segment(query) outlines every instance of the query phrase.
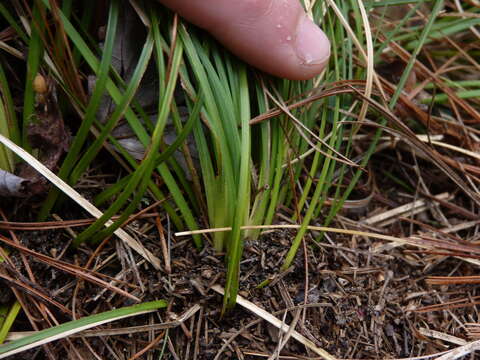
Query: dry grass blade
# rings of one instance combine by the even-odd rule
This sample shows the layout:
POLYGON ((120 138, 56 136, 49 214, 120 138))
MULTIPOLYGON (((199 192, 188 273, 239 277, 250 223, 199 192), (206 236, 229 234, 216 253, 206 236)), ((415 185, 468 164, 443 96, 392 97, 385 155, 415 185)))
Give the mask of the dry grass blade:
POLYGON ((472 354, 476 351, 480 350, 480 341, 475 341, 470 343, 453 350, 437 358, 436 360, 455 360, 459 358, 467 355, 472 354))
MULTIPOLYGON (((87 226, 95 222, 96 220, 94 217, 89 219, 67 220, 50 221, 40 222, 22 222, 4 221, 0 221, 0 229, 7 230, 35 231, 47 230, 60 229, 64 229, 76 227, 82 227, 87 226)), ((132 215, 128 221, 135 219, 141 219, 158 217, 160 215, 157 213, 148 213, 146 214, 136 215, 132 215)), ((112 217, 112 221, 118 219, 118 216, 112 217)))
MULTIPOLYGON (((456 146, 442 142, 433 140, 429 142, 433 145, 436 145, 448 149, 453 150, 462 154, 467 155, 477 160, 480 160, 480 154, 477 152, 472 151, 456 146)), ((429 141, 424 141, 427 142, 429 141)))
MULTIPOLYGON (((284 323, 280 320, 272 315, 268 312, 249 301, 245 299, 240 296, 237 296, 237 303, 247 309, 276 327, 285 333, 290 333, 292 338, 296 339, 298 341, 318 355, 320 355, 323 359, 328 360, 335 360, 337 359, 324 350, 319 348, 311 341, 299 333, 295 331, 291 331, 289 326, 284 323)), ((221 286, 216 285, 212 287, 213 290, 222 295, 224 294, 224 290, 221 286)))
POLYGON ((320 152, 322 155, 338 162, 340 162, 352 167, 358 167, 358 165, 336 150, 327 144, 325 140, 319 137, 311 130, 306 126, 296 117, 291 113, 288 107, 282 100, 278 100, 267 90, 264 91, 272 101, 292 120, 296 127, 298 132, 307 142, 310 146, 312 150, 320 152), (329 150, 333 152, 337 157, 330 155, 326 152, 321 149, 311 141, 308 137, 304 132, 308 133, 315 140, 320 143, 329 150))
MULTIPOLYGON (((321 91, 316 90, 314 93, 304 99, 299 100, 286 106, 286 109, 291 110, 297 109, 307 105, 310 103, 332 96, 349 93, 347 94, 353 93, 352 89, 347 87, 348 84, 358 86, 364 86, 366 81, 360 80, 353 80, 351 81, 341 81, 334 83, 330 84, 329 89, 321 91)), ((262 114, 261 114, 250 120, 250 125, 254 125, 280 115, 284 112, 282 109, 274 109, 262 114)))
MULTIPOLYGON (((428 200, 422 200, 417 200, 398 207, 394 209, 372 216, 362 221, 364 223, 368 225, 372 225, 376 224, 382 227, 388 225, 397 220, 397 217, 402 216, 411 216, 418 213, 423 211, 428 208, 428 200)), ((451 194, 445 193, 434 196, 436 198, 445 200, 449 198, 451 194)))
MULTIPOLYGON (((369 77, 373 77, 373 80, 381 92, 382 98, 386 99, 380 80, 373 68, 373 62, 372 64, 373 56, 369 53, 365 52, 360 42, 351 27, 349 23, 345 18, 340 10, 333 0, 327 0, 328 4, 332 8, 348 34, 360 53, 367 64, 369 71, 367 75, 370 86, 366 88, 365 94, 364 94, 366 98, 369 98, 372 93, 372 79, 369 77)), ((363 13, 362 18, 367 29, 370 29, 368 19, 365 19, 363 13)), ((367 51, 371 51, 370 45, 367 45, 368 48, 367 51)), ((370 36, 370 40, 366 40, 371 42, 371 33, 370 36)), ((358 5, 361 7, 364 5, 358 5)))
MULTIPOLYGON (((58 177, 39 161, 23 149, 15 144, 4 136, 0 134, 0 142, 11 150, 46 178, 54 185, 58 188, 93 216, 99 219, 102 215, 102 212, 94 206, 70 186, 58 177)), ((122 229, 117 229, 114 233, 129 246, 153 265, 157 270, 160 269, 160 260, 149 251, 140 243, 122 229)), ((105 226, 113 225, 113 221, 108 221, 105 226)))
POLYGON ((283 333, 280 334, 279 338, 279 342, 274 352, 268 359, 269 360, 275 360, 280 359, 280 353, 292 335, 299 320, 302 312, 301 309, 297 309, 297 310, 294 316, 293 320, 289 326, 289 329, 284 338, 283 337, 283 333))
MULTIPOLYGON (((446 94, 448 95, 449 99, 459 106, 475 119, 478 121, 480 120, 480 115, 478 111, 471 105, 463 99, 459 98, 457 94, 445 81, 441 79, 439 75, 432 71, 420 61, 416 60, 415 67, 419 70, 417 73, 422 75, 422 77, 433 80, 438 87, 446 94)), ((411 54, 394 41, 390 41, 389 46, 403 61, 408 62, 410 58, 411 54)), ((382 41, 386 40, 384 36, 380 32, 379 36, 382 41)))
POLYGON ((454 336, 437 331, 425 328, 420 328, 418 331, 420 334, 437 339, 458 345, 465 345, 468 343, 465 340, 454 336))
MULTIPOLYGON (((458 251, 462 253, 479 252, 478 246, 474 245, 457 244, 437 239, 428 238, 424 236, 418 237, 413 236, 406 238, 402 238, 386 235, 356 230, 314 226, 307 226, 307 230, 323 232, 329 232, 341 234, 362 236, 387 241, 392 243, 396 246, 408 245, 428 249, 437 248, 458 251)), ((299 229, 302 225, 290 225, 270 225, 248 226, 242 226, 241 230, 261 229, 265 230, 284 229, 299 229)), ((179 236, 189 236, 197 234, 205 234, 219 232, 227 232, 232 230, 229 226, 224 228, 216 228, 191 231, 179 232, 174 235, 179 236)), ((455 254, 450 255, 475 265, 480 266, 480 260, 470 258, 455 254)), ((377 253, 383 251, 386 247, 380 246, 373 251, 377 253)))
MULTIPOLYGON (((329 227, 308 226, 308 230, 315 231, 338 233, 352 235, 356 235, 363 236, 400 243, 403 244, 407 243, 407 239, 404 239, 392 236, 385 235, 367 232, 355 230, 333 228, 329 227)), ((179 232, 175 233, 175 236, 181 237, 184 236, 189 236, 199 234, 205 234, 219 232, 227 232, 232 230, 229 226, 224 228, 216 228, 179 232)), ((247 226, 242 226, 241 229, 246 230, 259 229, 264 230, 287 229, 299 229, 301 225, 292 225, 287 224, 283 225, 269 225, 247 226)))
POLYGON ((414 132, 408 127, 394 114, 387 108, 370 98, 366 98, 360 91, 352 87, 355 93, 362 98, 371 103, 372 107, 374 107, 379 111, 396 126, 398 127, 404 136, 403 140, 407 142, 416 149, 427 156, 433 163, 449 177, 476 203, 480 205, 480 197, 478 193, 474 191, 460 178, 458 174, 453 171, 436 153, 436 152, 429 147, 424 143, 418 139, 414 132))
MULTIPOLYGON (((365 34, 367 49, 367 57, 366 59, 367 63, 366 84, 365 93, 365 97, 369 98, 372 94, 373 86, 373 82, 375 73, 374 64, 374 49, 373 44, 372 33, 370 24, 367 12, 364 5, 363 1, 358 0, 358 5, 360 9, 362 20, 365 30, 365 34)), ((367 114, 369 106, 368 102, 364 101, 361 108, 358 119, 363 122, 367 114)))

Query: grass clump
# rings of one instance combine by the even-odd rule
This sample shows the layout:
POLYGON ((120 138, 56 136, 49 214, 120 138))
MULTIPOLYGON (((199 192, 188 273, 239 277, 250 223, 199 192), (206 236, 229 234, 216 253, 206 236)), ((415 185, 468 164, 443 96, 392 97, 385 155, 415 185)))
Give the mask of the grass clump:
MULTIPOLYGON (((338 63, 334 72, 328 68, 321 78, 306 82, 293 82, 257 76, 199 31, 180 23, 169 14, 159 14, 160 7, 150 4, 142 10, 142 17, 148 21, 144 45, 126 84, 111 66, 114 45, 118 38, 120 4, 116 0, 110 3, 102 52, 87 36, 92 14, 98 11, 91 5, 76 14, 69 5, 63 8, 46 1, 37 3, 33 9, 16 9, 32 13, 32 31, 28 41, 33 52, 29 53, 23 117, 24 146, 28 148, 26 129, 34 111, 34 99, 30 80, 40 69, 55 78, 61 97, 82 120, 67 155, 59 167, 58 176, 74 187, 87 169, 91 167, 103 146, 112 146, 118 152, 115 156, 127 170, 126 175, 114 186, 98 196, 102 204, 111 203, 101 218, 77 236, 74 242, 77 246, 84 242, 97 243, 110 236, 137 208, 148 190, 171 217, 178 230, 194 230, 200 227, 233 227, 232 234, 216 233, 212 239, 214 248, 219 252, 227 251, 228 267, 226 305, 233 306, 238 288, 239 267, 244 239, 258 239, 259 231, 242 232, 239 227, 246 225, 261 225, 273 223, 279 206, 294 207, 293 220, 308 225, 314 215, 320 214, 322 202, 329 195, 337 158, 343 150, 340 135, 346 126, 340 126, 338 112, 332 117, 327 110, 327 101, 311 103, 280 116, 274 121, 265 121, 257 125, 249 125, 250 119, 280 104, 288 108, 287 100, 311 93, 320 83, 343 78, 338 63), (155 72, 158 77, 160 100, 153 124, 134 96, 142 90, 142 82, 152 62, 156 63, 155 72), (148 152, 141 162, 134 159, 111 134, 123 117, 148 152), (180 141, 167 147, 163 142, 164 131, 168 117, 173 122, 177 138, 184 139, 193 134, 199 164, 197 168, 188 149, 180 141), (96 75, 95 87, 89 96, 80 88, 79 65, 96 75), (96 117, 106 94, 115 102, 114 111, 102 123, 96 117), (186 106, 192 117, 184 123, 178 116, 179 105, 186 106), (310 178, 302 195, 297 188, 297 182, 308 174, 310 178), (62 53, 57 52, 59 38, 69 39, 62 53), (172 97, 178 78, 181 83, 182 96, 172 97), (151 181, 153 173, 159 175, 164 184, 159 187, 151 181), (313 147, 316 151, 312 152, 313 160, 300 156, 313 147), (120 217, 102 231, 107 221, 120 212, 120 217), (314 194, 305 217, 309 188, 314 194), (174 149, 180 151, 184 168, 174 156, 174 149), (322 169, 319 183, 312 181, 322 169), (96 139, 90 144, 88 134, 93 133, 96 139), (164 194, 165 190, 171 195, 167 200, 164 194)), ((331 21, 332 38, 343 38, 345 33, 333 34, 336 18, 331 14, 323 19, 323 5, 312 4, 311 15, 321 22, 331 21)), ((60 199, 58 190, 51 190, 40 211, 39 219, 45 219, 60 199)), ((298 246, 297 239, 285 267, 289 266, 298 246)), ((344 101, 340 95, 333 105, 338 110, 344 101)), ((202 247, 200 236, 194 236, 196 247, 202 247)))

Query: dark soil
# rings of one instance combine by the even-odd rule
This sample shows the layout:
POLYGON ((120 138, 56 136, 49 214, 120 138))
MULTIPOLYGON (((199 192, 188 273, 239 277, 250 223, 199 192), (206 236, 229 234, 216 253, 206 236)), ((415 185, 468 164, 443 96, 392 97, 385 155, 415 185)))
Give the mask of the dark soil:
MULTIPOLYGON (((278 276, 278 271, 294 234, 288 230, 263 234, 257 242, 247 242, 242 267, 240 295, 290 324, 296 311, 302 311, 296 330, 335 357, 369 359, 411 357, 444 351, 456 345, 422 336, 422 327, 463 338, 467 335, 461 324, 473 321, 476 315, 469 306, 439 311, 422 311, 427 306, 478 296, 474 285, 442 287, 428 285, 424 280, 426 276, 468 271, 468 267, 454 258, 439 257, 435 260, 410 252, 404 247, 393 247, 377 252, 382 243, 358 237, 326 236, 318 242, 308 235, 307 260, 301 250, 290 270, 278 276), (264 279, 272 279, 270 285, 262 289, 256 288, 264 279)), ((160 299, 169 300, 168 310, 155 315, 145 315, 117 322, 102 328, 119 328, 171 320, 196 304, 202 309, 181 325, 168 330, 167 358, 184 359, 213 359, 227 340, 228 344, 219 359, 257 359, 271 355, 279 342, 279 330, 239 306, 221 318, 222 297, 210 289, 213 284, 224 284, 223 256, 215 255, 209 246, 199 254, 188 240, 172 237, 172 273, 158 272, 137 256, 132 254, 119 242, 112 240, 94 259, 96 271, 113 277, 123 272, 122 281, 136 285, 134 289, 123 284, 116 285, 145 301, 160 299)), ((74 303, 77 314, 85 315, 133 304, 132 300, 117 295, 89 283, 79 282, 72 276, 39 262, 33 257, 27 257, 37 282, 36 287, 71 310, 74 303)), ((76 350, 89 355, 87 344, 103 359, 114 358, 113 353, 130 356, 150 343, 153 333, 144 332, 128 335, 78 339, 56 342, 47 346, 56 358, 69 358, 74 343, 76 350)), ((62 254, 66 245, 62 230, 16 233, 24 246, 49 256, 62 254)), ((281 353, 288 359, 312 358, 316 355, 291 338, 281 353)), ((92 254, 91 248, 83 247, 78 251, 65 251, 62 261, 84 265, 92 254)), ((162 258, 153 229, 147 232, 145 244, 154 254, 162 258)), ((44 349, 11 357, 17 359, 47 359, 44 349)), ((15 324, 13 331, 31 330, 28 319, 23 315, 15 324)), ((138 229, 147 229, 152 220, 137 220, 132 226, 138 229)), ((17 268, 23 268, 20 256, 16 252, 11 255, 17 268)), ((49 305, 59 321, 67 320, 66 316, 49 305)), ((163 339, 149 354, 158 354, 163 345, 163 339)), ((22 275, 27 279, 27 273, 22 269, 22 275)))

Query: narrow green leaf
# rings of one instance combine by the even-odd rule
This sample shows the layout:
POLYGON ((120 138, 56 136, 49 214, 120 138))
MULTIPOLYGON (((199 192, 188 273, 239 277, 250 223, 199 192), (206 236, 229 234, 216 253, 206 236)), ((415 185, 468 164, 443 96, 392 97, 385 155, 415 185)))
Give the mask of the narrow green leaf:
POLYGON ((167 302, 163 300, 158 300, 128 307, 117 309, 71 321, 51 328, 40 331, 34 334, 18 340, 0 346, 0 359, 22 352, 53 341, 64 338, 88 329, 125 318, 155 311, 159 309, 167 306, 167 302))
POLYGON ((239 281, 240 263, 243 251, 243 241, 241 228, 246 222, 249 215, 250 193, 250 153, 251 149, 250 128, 250 106, 247 77, 245 68, 243 66, 239 71, 239 78, 240 82, 238 91, 240 95, 241 144, 241 158, 239 172, 239 178, 236 207, 228 252, 228 264, 225 291, 224 304, 224 310, 231 308, 235 305, 239 287, 239 281))
POLYGON ((21 306, 19 302, 15 301, 10 307, 2 324, 0 330, 0 344, 2 344, 5 340, 17 316, 21 309, 21 306))

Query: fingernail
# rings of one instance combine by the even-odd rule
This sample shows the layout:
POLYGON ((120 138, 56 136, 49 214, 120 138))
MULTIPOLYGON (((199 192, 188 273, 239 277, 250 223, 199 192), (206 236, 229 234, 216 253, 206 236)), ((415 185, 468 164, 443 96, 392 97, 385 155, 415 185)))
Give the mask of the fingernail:
POLYGON ((328 39, 321 29, 305 15, 300 21, 297 28, 296 41, 295 43, 296 53, 303 65, 315 65, 325 63, 330 55, 330 43, 328 39))

